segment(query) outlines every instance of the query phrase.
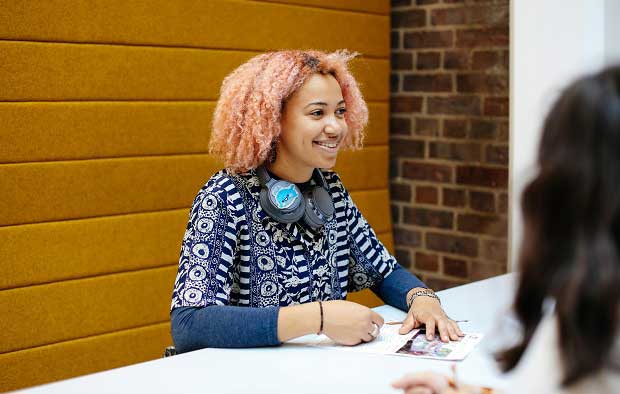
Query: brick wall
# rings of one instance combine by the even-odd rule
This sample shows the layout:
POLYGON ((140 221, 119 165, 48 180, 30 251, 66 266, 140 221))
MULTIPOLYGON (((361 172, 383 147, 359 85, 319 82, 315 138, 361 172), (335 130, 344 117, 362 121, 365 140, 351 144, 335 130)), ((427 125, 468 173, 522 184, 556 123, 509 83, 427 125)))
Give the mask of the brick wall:
POLYGON ((392 56, 390 137, 391 159, 391 192, 395 247, 398 261, 421 277, 431 288, 440 289, 504 273, 507 269, 508 195, 508 130, 509 0, 393 0, 391 27, 392 56))

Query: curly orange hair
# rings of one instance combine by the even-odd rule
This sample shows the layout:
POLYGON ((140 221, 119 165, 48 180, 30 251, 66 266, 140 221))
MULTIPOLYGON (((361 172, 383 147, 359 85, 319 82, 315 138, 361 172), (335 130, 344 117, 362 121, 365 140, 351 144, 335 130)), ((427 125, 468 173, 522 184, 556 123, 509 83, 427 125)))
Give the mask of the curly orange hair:
POLYGON ((345 120, 349 131, 343 142, 343 148, 361 149, 364 136, 363 132, 368 120, 368 110, 357 83, 347 68, 348 62, 357 55, 344 50, 329 53, 314 51, 287 50, 261 54, 241 65, 224 79, 214 114, 212 133, 209 145, 210 153, 220 157, 228 170, 234 173, 241 173, 257 167, 268 159, 278 141, 281 132, 280 121, 283 108, 287 99, 314 73, 332 74, 340 85, 346 106, 345 120))

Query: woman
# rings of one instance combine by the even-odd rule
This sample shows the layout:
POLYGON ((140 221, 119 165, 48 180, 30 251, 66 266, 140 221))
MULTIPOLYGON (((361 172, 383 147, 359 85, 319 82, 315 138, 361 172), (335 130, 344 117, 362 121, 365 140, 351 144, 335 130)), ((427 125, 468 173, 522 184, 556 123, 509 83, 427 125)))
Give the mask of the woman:
POLYGON ((385 302, 410 312, 400 331, 404 333, 424 323, 432 336, 437 326, 443 340, 457 339, 461 333, 456 323, 447 318, 436 295, 418 279, 400 266, 380 242, 351 199, 336 173, 323 169, 335 166, 339 148, 361 148, 368 112, 356 82, 347 69, 347 63, 353 56, 346 52, 324 53, 316 51, 282 51, 259 55, 239 67, 224 80, 214 117, 210 151, 223 159, 226 168, 212 176, 198 194, 193 204, 183 243, 171 307, 172 336, 179 352, 208 347, 248 347, 277 345, 293 338, 312 333, 323 333, 338 343, 352 345, 373 340, 383 323, 381 316, 366 307, 344 300, 348 292, 371 287, 385 302))
MULTIPOLYGON (((508 390, 523 393, 618 393, 620 389, 620 316, 620 98, 620 67, 614 67, 577 81, 567 88, 552 109, 546 120, 538 155, 538 174, 527 186, 522 196, 522 207, 525 224, 524 239, 520 253, 521 274, 514 309, 523 329, 521 342, 499 355, 505 370, 515 370, 508 390)), ((409 393, 457 393, 476 392, 474 386, 455 391, 444 376, 431 373, 405 376, 392 385, 409 393)))

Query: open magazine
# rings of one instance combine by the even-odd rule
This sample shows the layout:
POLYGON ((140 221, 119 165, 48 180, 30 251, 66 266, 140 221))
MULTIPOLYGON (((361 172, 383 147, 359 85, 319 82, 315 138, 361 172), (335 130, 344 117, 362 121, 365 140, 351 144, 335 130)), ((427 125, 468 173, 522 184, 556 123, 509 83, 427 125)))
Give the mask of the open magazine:
POLYGON ((381 329, 380 333, 374 341, 353 346, 346 346, 337 344, 325 335, 302 337, 300 341, 293 341, 300 344, 316 346, 328 349, 358 352, 415 357, 442 360, 459 361, 464 359, 482 339, 483 335, 478 333, 463 333, 466 335, 459 341, 441 342, 437 334, 432 341, 426 340, 425 330, 415 329, 404 335, 397 333, 401 325, 392 325, 384 324, 381 329))

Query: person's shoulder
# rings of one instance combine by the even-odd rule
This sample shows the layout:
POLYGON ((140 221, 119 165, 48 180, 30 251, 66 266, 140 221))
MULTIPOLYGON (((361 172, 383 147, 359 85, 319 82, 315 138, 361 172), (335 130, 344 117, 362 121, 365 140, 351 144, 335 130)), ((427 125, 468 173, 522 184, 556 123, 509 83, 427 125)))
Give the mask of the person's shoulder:
POLYGON ((223 203, 230 202, 231 200, 240 198, 239 188, 238 184, 243 181, 239 175, 229 173, 226 169, 222 169, 211 176, 201 188, 196 198, 195 203, 199 203, 209 199, 217 198, 219 200, 223 203))

